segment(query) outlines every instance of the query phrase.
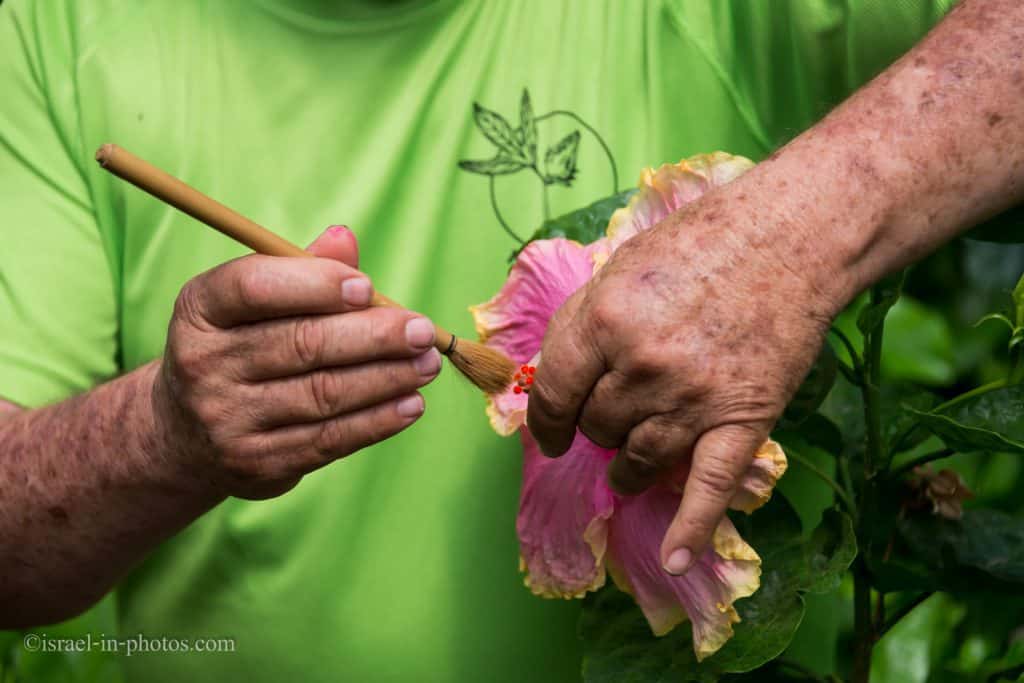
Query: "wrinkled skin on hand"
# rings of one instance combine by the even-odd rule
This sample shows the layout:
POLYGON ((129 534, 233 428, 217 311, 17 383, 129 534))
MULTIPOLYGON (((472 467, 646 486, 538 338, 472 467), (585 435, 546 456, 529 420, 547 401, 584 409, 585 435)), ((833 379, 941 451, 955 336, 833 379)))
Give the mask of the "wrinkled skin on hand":
POLYGON ((371 284, 358 270, 355 237, 344 227, 329 228, 310 248, 318 259, 246 256, 197 276, 183 287, 170 322, 166 352, 152 393, 158 433, 173 459, 192 474, 204 473, 217 494, 259 499, 279 495, 293 488, 304 475, 364 447, 394 435, 417 420, 424 410, 423 399, 416 390, 436 377, 442 361, 434 348, 433 325, 423 317, 399 308, 370 307, 371 284))
POLYGON ((527 424, 546 454, 559 455, 571 445, 575 426, 598 445, 620 450, 609 466, 609 481, 620 493, 637 494, 681 467, 690 467, 683 500, 662 545, 662 563, 670 573, 681 573, 704 551, 736 490, 737 483, 816 357, 839 303, 825 296, 818 283, 787 263, 791 249, 804 250, 795 223, 790 244, 771 243, 759 236, 759 225, 769 218, 746 197, 743 177, 668 216, 652 228, 631 236, 615 251, 594 278, 572 296, 556 314, 548 327, 529 403, 527 424))

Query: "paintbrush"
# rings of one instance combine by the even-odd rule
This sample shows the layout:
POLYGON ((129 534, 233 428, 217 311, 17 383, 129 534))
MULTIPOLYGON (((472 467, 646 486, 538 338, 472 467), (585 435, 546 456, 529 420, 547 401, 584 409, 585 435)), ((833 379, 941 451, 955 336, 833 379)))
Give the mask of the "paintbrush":
MULTIPOLYGON (((315 257, 308 252, 214 200, 176 178, 116 145, 107 143, 101 146, 95 156, 102 168, 255 251, 266 255, 288 257, 315 257)), ((497 350, 469 340, 459 338, 442 327, 435 325, 436 340, 435 347, 467 378, 485 393, 499 393, 510 385, 517 365, 497 350)), ((400 307, 396 302, 375 291, 370 305, 400 307)))

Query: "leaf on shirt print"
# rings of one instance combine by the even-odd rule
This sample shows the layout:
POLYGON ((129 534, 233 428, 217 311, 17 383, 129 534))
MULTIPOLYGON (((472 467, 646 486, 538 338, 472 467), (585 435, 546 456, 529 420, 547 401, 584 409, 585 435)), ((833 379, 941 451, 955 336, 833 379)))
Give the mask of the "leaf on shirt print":
POLYGON ((458 162, 459 168, 473 173, 492 176, 512 174, 529 166, 517 158, 512 158, 500 153, 492 159, 482 160, 463 160, 458 162))
POLYGON ((575 178, 577 170, 576 162, 580 135, 580 131, 576 130, 549 147, 545 155, 545 172, 548 182, 559 183, 569 186, 575 178))
POLYGON ((515 134, 510 124, 498 113, 482 106, 478 103, 474 103, 474 118, 477 125, 485 136, 498 147, 500 151, 508 157, 525 161, 522 149, 516 140, 515 134))
POLYGON ((520 126, 516 133, 517 139, 530 164, 535 164, 537 156, 537 142, 538 138, 535 117, 534 119, 531 100, 527 89, 524 89, 522 94, 520 110, 520 126))

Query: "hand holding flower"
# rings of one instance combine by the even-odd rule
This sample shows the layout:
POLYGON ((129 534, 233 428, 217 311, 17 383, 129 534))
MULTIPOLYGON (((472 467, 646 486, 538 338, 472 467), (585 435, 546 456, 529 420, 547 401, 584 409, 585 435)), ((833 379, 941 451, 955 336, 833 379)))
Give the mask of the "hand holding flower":
POLYGON ((566 301, 550 322, 529 403, 528 424, 540 447, 549 455, 561 455, 571 444, 577 427, 598 446, 619 451, 608 467, 611 485, 622 494, 637 494, 670 475, 679 466, 693 460, 681 505, 665 537, 660 560, 668 572, 681 575, 705 550, 753 457, 816 357, 838 303, 826 297, 807 272, 791 265, 797 228, 791 228, 791 240, 770 241, 764 236, 779 233, 781 219, 748 197, 742 178, 687 205, 687 193, 698 189, 654 178, 652 200, 643 199, 615 217, 609 230, 611 244, 621 243, 597 275, 566 301))

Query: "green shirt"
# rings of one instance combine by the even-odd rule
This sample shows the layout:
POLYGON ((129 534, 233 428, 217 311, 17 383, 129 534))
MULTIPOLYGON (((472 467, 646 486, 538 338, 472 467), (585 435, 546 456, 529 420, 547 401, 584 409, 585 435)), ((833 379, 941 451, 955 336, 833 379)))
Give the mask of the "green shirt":
MULTIPOLYGON (((29 407, 60 400, 160 356, 173 301, 185 280, 246 250, 97 169, 92 154, 101 143, 115 141, 301 245, 332 223, 347 223, 359 235, 363 268, 382 292, 468 336, 473 328, 465 307, 491 297, 503 280, 514 243, 490 209, 489 178, 458 169, 458 160, 492 158, 495 148, 474 124, 474 101, 518 124, 521 92, 528 87, 535 115, 569 111, 539 121, 540 152, 579 129, 576 179, 548 187, 549 213, 556 215, 633 184, 641 167, 717 149, 759 158, 804 128, 909 45, 939 16, 948 2, 577 0, 467 1, 213 0, 7 0, 0 16, 0 395, 29 407), (618 165, 618 189, 605 153, 587 125, 604 137, 618 165)), ((480 396, 449 369, 426 391, 427 415, 403 434, 311 475, 285 497, 261 503, 229 499, 160 548, 118 588, 121 635, 236 638, 235 654, 137 656, 122 660, 132 681, 567 681, 578 677, 577 604, 533 598, 518 575, 515 529, 520 466, 517 444, 491 433, 480 396)), ((530 234, 546 214, 543 187, 532 170, 495 178, 494 198, 508 226, 522 237, 530 234)))

